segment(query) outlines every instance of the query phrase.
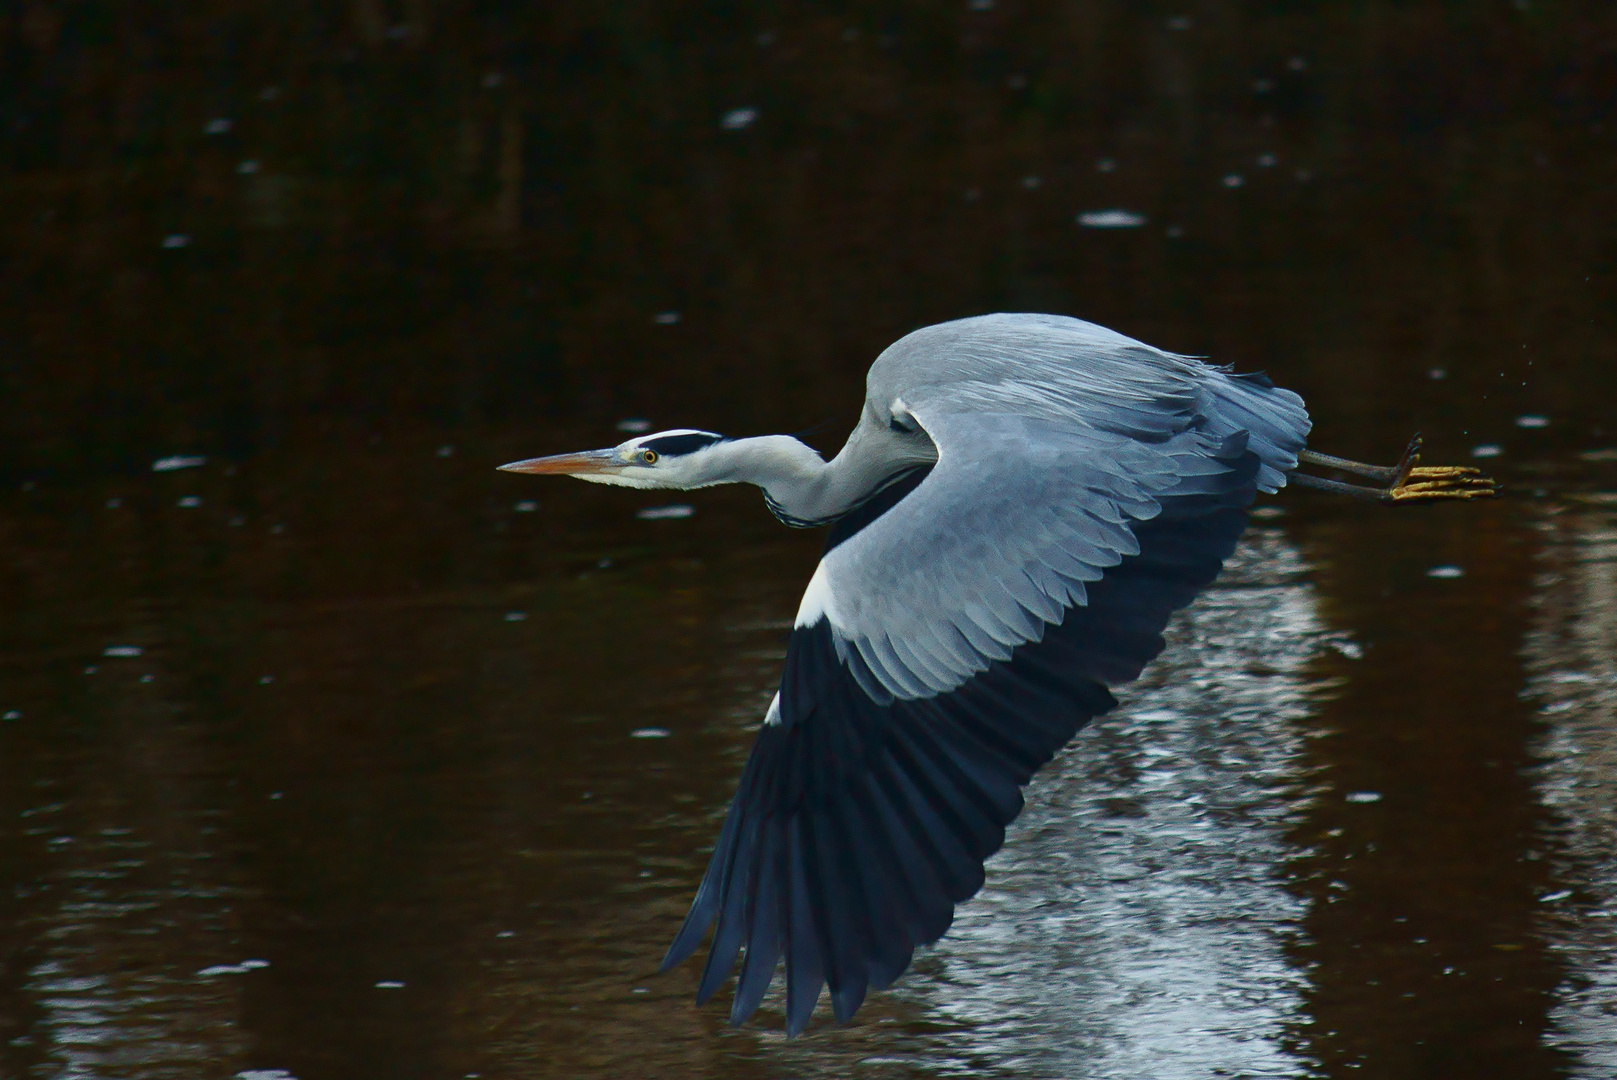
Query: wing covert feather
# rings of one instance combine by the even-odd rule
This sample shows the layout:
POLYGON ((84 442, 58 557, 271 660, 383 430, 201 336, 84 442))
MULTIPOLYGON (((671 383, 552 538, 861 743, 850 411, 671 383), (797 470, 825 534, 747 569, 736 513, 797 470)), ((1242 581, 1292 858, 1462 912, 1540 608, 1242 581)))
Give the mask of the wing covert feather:
POLYGON ((1018 646, 1038 639, 1106 570, 1140 551, 1133 527, 1160 514, 1163 497, 1190 495, 1215 485, 1247 447, 1239 434, 1219 440, 1193 427, 1153 444, 1083 426, 1030 417, 975 413, 958 414, 922 401, 909 403, 912 413, 938 446, 939 462, 913 493, 825 556, 821 613, 831 623, 840 654, 873 701, 914 700, 955 689, 1018 646))

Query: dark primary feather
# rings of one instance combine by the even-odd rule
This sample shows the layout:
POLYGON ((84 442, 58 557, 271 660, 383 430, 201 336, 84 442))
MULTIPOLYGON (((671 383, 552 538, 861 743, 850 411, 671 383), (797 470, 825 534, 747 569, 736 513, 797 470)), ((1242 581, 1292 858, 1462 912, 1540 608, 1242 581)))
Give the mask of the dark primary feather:
MULTIPOLYGON (((783 955, 787 966, 787 1031, 795 1035, 807 1025, 822 987, 828 985, 837 1018, 851 1017, 870 988, 883 989, 905 970, 916 946, 933 942, 949 928, 955 906, 982 887, 985 860, 1004 842, 1004 828, 1022 808, 1021 788, 1088 720, 1116 705, 1107 687, 1132 680, 1163 647, 1162 633, 1170 616, 1216 576, 1245 526, 1245 511, 1259 484, 1260 461, 1241 432, 1224 439, 1212 455, 1219 468, 1185 478, 1161 499, 1162 513, 1133 527, 1140 548, 1087 587, 1087 603, 1068 609, 1060 622, 948 694, 880 705, 862 690, 838 655, 829 619, 793 631, 781 685, 781 723, 762 727, 693 906, 662 964, 665 970, 695 952, 710 925, 718 924, 698 997, 704 1001, 719 988, 744 954, 730 1018, 742 1022, 758 1007, 783 955)), ((827 551, 875 520, 925 480, 923 469, 904 477, 832 527, 827 551)))

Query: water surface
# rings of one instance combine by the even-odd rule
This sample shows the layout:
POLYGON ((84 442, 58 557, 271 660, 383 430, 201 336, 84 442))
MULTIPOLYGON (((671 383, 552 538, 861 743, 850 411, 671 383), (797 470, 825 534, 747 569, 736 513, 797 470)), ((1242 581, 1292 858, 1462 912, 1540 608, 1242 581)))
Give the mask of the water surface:
POLYGON ((366 1, 344 6, 22 9, 5 21, 0 100, 0 482, 0 1074, 45 1077, 867 1076, 1605 1078, 1617 1067, 1617 853, 1612 807, 1613 503, 1617 486, 1611 12, 1598 5, 1276 7, 1011 4, 735 8, 704 3, 449 6, 366 1), (1308 396, 1319 449, 1384 461, 1421 429, 1433 460, 1485 462, 1509 487, 1499 503, 1396 511, 1293 491, 1270 501, 1228 574, 1172 627, 1170 651, 1030 786, 1028 807, 949 936, 844 1027, 825 1017, 788 1043, 775 998, 742 1030, 692 1003, 697 965, 657 977, 776 679, 785 635, 821 538, 779 528, 750 490, 694 492, 690 517, 647 514, 672 498, 494 473, 500 461, 618 442, 624 420, 745 434, 790 430, 831 451, 857 415, 864 370, 882 346, 920 324, 993 310, 1055 310, 1274 378, 1308 396))

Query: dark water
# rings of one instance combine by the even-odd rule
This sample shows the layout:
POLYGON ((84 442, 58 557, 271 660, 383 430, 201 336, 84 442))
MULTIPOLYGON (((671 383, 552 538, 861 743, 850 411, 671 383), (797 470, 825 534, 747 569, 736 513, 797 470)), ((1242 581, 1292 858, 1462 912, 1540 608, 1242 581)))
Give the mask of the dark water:
POLYGON ((355 0, 352 4, 14 5, 0 15, 0 598, 0 1075, 26 1077, 822 1076, 1608 1078, 1617 1071, 1617 52, 1609 5, 997 4, 460 4, 355 0), (780 529, 750 490, 696 492, 689 519, 637 519, 667 498, 493 473, 515 457, 614 443, 623 417, 744 434, 787 429, 831 450, 856 416, 864 368, 887 341, 931 321, 1005 308, 1076 313, 1170 348, 1270 373, 1309 397, 1320 449, 1384 460, 1420 428, 1435 460, 1484 461, 1510 488, 1497 504, 1392 511, 1294 492, 1272 501, 1225 578, 1176 624, 1171 651, 1031 786, 1028 808, 949 936, 849 1024, 785 1041, 777 999, 745 1030, 691 1004, 695 965, 656 977, 764 707, 819 537, 780 529), (1132 228, 1084 228, 1078 215, 1113 210, 1145 219, 1132 228))

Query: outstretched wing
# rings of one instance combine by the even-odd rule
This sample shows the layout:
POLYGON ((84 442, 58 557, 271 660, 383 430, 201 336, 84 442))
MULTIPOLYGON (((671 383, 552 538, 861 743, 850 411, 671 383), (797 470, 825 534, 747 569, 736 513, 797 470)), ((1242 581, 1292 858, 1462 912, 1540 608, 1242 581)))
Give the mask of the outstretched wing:
MULTIPOLYGON (((1019 359, 992 356, 946 384, 908 375, 894 401, 933 437, 939 460, 902 478, 834 526, 791 637, 781 688, 758 739, 691 912, 665 959, 665 968, 690 955, 715 919, 718 923, 698 996, 704 1001, 725 981, 746 948, 731 1018, 739 1023, 756 1009, 782 955, 787 963, 788 1032, 801 1031, 826 983, 839 1019, 853 1015, 869 987, 885 987, 905 969, 916 945, 935 941, 983 879, 983 865, 1022 806, 1021 787, 1086 721, 1116 704, 1107 687, 1131 680, 1161 649, 1167 619, 1216 576, 1245 526, 1245 505, 1293 463, 1307 423, 1296 396, 1164 354, 1114 357, 1121 380, 1064 380, 1029 363, 1026 348, 1019 359), (1272 395, 1297 413, 1292 431, 1275 433, 1240 418, 1271 423, 1274 412, 1252 394, 1272 395)), ((888 392, 883 355, 871 372, 872 403, 888 392)))
POLYGON ((1126 435, 1005 413, 951 413, 929 402, 911 404, 911 413, 938 445, 939 461, 925 481, 877 522, 824 555, 796 622, 805 628, 826 622, 838 656, 874 702, 926 699, 956 689, 995 662, 1009 661, 1015 648, 1038 640, 1070 607, 1085 605, 1088 589, 1121 561, 1140 552, 1136 526, 1158 516, 1169 499, 1223 492, 1247 445, 1242 434, 1219 439, 1192 428, 1154 444, 1126 435))

